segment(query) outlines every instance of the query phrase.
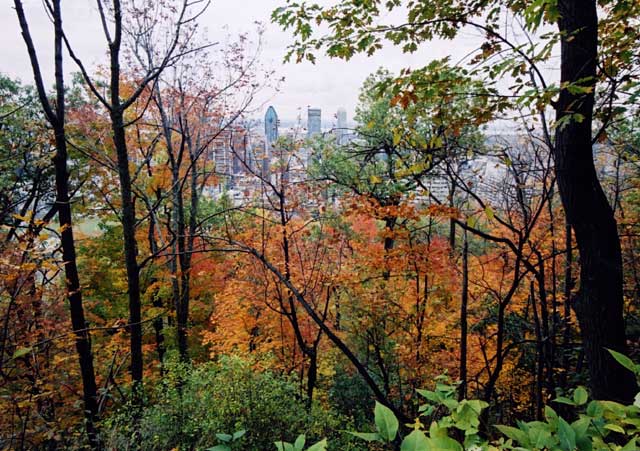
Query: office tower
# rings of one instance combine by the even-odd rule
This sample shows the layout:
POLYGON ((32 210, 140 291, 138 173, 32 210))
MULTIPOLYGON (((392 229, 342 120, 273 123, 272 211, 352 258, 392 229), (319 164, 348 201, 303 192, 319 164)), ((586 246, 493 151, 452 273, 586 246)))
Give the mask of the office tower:
POLYGON ((309 137, 315 134, 321 133, 321 109, 317 108, 308 108, 307 136, 309 137))
POLYGON ((347 114, 345 108, 338 108, 336 116, 337 120, 336 131, 337 140, 338 144, 345 144, 345 139, 348 131, 347 128, 347 114))
POLYGON ((272 144, 277 140, 278 136, 278 128, 279 122, 277 114, 273 106, 269 106, 265 115, 265 135, 268 146, 272 144))

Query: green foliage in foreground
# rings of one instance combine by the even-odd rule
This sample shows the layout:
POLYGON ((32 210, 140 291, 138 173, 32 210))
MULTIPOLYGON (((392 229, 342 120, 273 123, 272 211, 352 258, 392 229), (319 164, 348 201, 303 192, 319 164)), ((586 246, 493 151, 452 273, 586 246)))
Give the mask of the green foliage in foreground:
POLYGON ((276 374, 254 370, 248 362, 236 357, 226 357, 215 363, 192 365, 175 363, 167 364, 164 383, 158 386, 153 394, 150 405, 144 409, 140 423, 140 436, 134 437, 133 409, 124 406, 121 412, 108 420, 105 436, 107 449, 130 449, 133 442, 140 443, 141 450, 169 450, 175 448, 182 450, 227 450, 260 451, 274 449, 274 440, 285 440, 303 432, 312 444, 326 437, 331 443, 330 449, 347 451, 360 449, 355 439, 339 431, 350 428, 350 423, 345 417, 315 404, 310 411, 306 410, 304 399, 300 398, 298 385, 276 374))
MULTIPOLYGON (((611 401, 589 400, 588 391, 582 387, 576 388, 570 397, 558 397, 554 402, 571 406, 573 416, 570 420, 561 416, 550 406, 545 406, 544 421, 519 422, 514 426, 496 425, 497 438, 489 441, 480 434, 480 428, 483 410, 489 407, 487 403, 477 400, 457 400, 457 386, 449 384, 445 378, 441 378, 433 391, 423 390, 417 391, 427 402, 420 407, 420 417, 411 425, 405 425, 411 430, 403 436, 399 422, 391 410, 378 402, 374 411, 376 432, 352 432, 351 434, 365 441, 383 444, 389 449, 404 451, 500 451, 504 450, 527 451, 547 450, 552 451, 634 451, 640 449, 640 393, 636 397, 634 404, 627 406, 611 401)), ((640 378, 640 365, 636 365, 627 357, 614 351, 610 351, 614 358, 623 366, 640 378)))
POLYGON ((555 401, 574 407, 575 419, 571 422, 562 417, 550 405, 545 408, 544 421, 518 422, 516 426, 497 425, 498 438, 490 441, 483 438, 479 433, 482 412, 487 406, 486 402, 475 400, 456 400, 456 386, 438 382, 435 391, 420 390, 420 394, 428 401, 421 408, 423 417, 427 417, 430 425, 424 426, 420 418, 410 427, 411 431, 401 438, 398 421, 390 409, 380 404, 376 404, 375 415, 376 432, 352 434, 368 442, 387 443, 390 449, 399 449, 403 451, 461 451, 465 450, 484 451, 512 450, 523 451, 545 450, 560 451, 593 451, 597 450, 628 451, 637 450, 640 443, 640 408, 636 405, 627 406, 609 401, 588 401, 587 391, 579 386, 570 398, 559 398, 555 401))
MULTIPOLYGON (((390 409, 379 403, 375 403, 373 432, 344 432, 350 428, 343 416, 315 405, 309 412, 294 383, 272 373, 255 371, 249 363, 238 358, 230 357, 217 362, 197 366, 174 363, 168 366, 165 382, 155 393, 155 403, 144 410, 140 422, 140 435, 134 439, 134 421, 128 408, 108 421, 106 444, 108 449, 131 449, 131 443, 139 443, 142 450, 172 449, 201 449, 209 451, 264 450, 290 451, 363 450, 430 451, 601 451, 634 451, 640 449, 640 393, 633 405, 624 405, 611 401, 590 400, 586 388, 578 387, 570 395, 556 398, 553 404, 566 406, 562 415, 551 406, 546 406, 542 420, 490 427, 483 423, 488 403, 478 400, 458 400, 458 387, 445 377, 438 378, 434 390, 417 390, 424 401, 413 424, 402 425, 390 409), (284 441, 297 436, 293 442, 284 441)), ((620 364, 640 377, 640 367, 624 355, 610 351, 620 364)))

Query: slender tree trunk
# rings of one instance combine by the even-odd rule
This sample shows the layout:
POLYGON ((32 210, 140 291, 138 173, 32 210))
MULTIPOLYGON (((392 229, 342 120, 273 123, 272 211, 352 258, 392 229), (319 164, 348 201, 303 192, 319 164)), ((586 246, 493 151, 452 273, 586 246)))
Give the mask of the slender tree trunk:
POLYGON ((536 302, 533 280, 530 284, 530 290, 529 299, 532 309, 534 321, 534 327, 536 338, 536 363, 534 364, 535 370, 535 416, 536 420, 542 420, 543 402, 543 388, 544 366, 545 356, 542 331, 538 309, 536 302))
POLYGON ((124 115, 125 107, 120 97, 120 53, 122 41, 122 11, 120 1, 115 1, 113 5, 114 27, 115 31, 113 41, 109 43, 110 63, 110 105, 109 109, 112 129, 112 137, 117 157, 117 170, 120 184, 121 204, 121 221, 123 229, 123 242, 129 302, 129 325, 131 362, 130 371, 133 383, 133 397, 134 405, 142 406, 143 374, 141 307, 139 268, 137 262, 137 251, 135 208, 132 192, 132 185, 129 164, 128 146, 126 140, 124 115))
POLYGON ((563 354, 562 361, 562 366, 564 370, 561 374, 561 386, 566 388, 567 380, 567 374, 569 370, 570 361, 569 356, 570 356, 569 347, 571 336, 571 299, 573 286, 572 263, 573 265, 572 232, 571 225, 567 222, 565 225, 565 243, 566 253, 565 258, 563 294, 564 298, 563 319, 563 327, 562 350, 563 354))
MULTIPOLYGON (((113 140, 117 155, 117 162, 122 208, 121 220, 123 231, 124 252, 128 286, 129 310, 129 321, 131 364, 130 370, 134 387, 134 402, 140 406, 142 402, 143 362, 142 343, 141 304, 139 269, 137 262, 137 242, 135 234, 136 229, 135 208, 132 193, 132 186, 129 165, 128 149, 126 142, 123 112, 120 108, 117 90, 112 95, 112 101, 115 105, 111 115, 112 124, 113 140)), ((120 83, 118 75, 112 82, 112 91, 115 84, 120 83)))
POLYGON ((467 324, 468 294, 468 246, 467 233, 465 229, 463 237, 464 237, 462 259, 462 280, 461 297, 460 320, 460 374, 459 378, 461 382, 459 389, 459 398, 463 399, 467 397, 467 324))
POLYGON ((564 0, 558 4, 560 10, 559 29, 562 34, 561 53, 561 84, 578 82, 591 92, 573 95, 568 89, 561 89, 557 106, 557 120, 562 121, 556 129, 555 148, 556 171, 559 190, 568 221, 575 233, 580 256, 580 291, 574 306, 580 326, 590 375, 590 387, 595 398, 631 402, 637 390, 634 375, 615 362, 608 352, 608 348, 627 353, 623 307, 621 250, 616 221, 596 174, 592 149, 592 124, 596 75, 598 32, 597 2, 593 0, 564 0))
POLYGON ((56 151, 53 160, 55 171, 56 201, 60 230, 66 288, 79 363, 82 383, 86 431, 91 445, 95 450, 100 447, 97 429, 95 425, 98 415, 97 391, 90 335, 85 317, 78 271, 72 223, 72 216, 69 192, 69 177, 67 165, 68 157, 65 124, 65 94, 63 66, 62 40, 63 32, 60 0, 53 0, 54 41, 55 47, 55 78, 56 96, 55 113, 46 95, 35 50, 21 1, 16 0, 14 3, 25 43, 28 50, 41 104, 48 120, 54 128, 56 151))
MULTIPOLYGON (((163 319, 162 315, 158 315, 153 324, 155 334, 156 348, 160 365, 160 372, 162 376, 164 373, 164 358, 165 350, 163 329, 164 329, 163 319)), ((154 214, 150 214, 149 219, 148 240, 151 251, 154 255, 158 253, 158 246, 155 234, 156 223, 154 214)), ((159 293, 160 289, 156 288, 153 294, 153 307, 160 309, 163 307, 162 299, 159 293)), ((156 192, 157 198, 161 197, 160 193, 156 192)), ((154 276, 152 284, 157 282, 154 276)))

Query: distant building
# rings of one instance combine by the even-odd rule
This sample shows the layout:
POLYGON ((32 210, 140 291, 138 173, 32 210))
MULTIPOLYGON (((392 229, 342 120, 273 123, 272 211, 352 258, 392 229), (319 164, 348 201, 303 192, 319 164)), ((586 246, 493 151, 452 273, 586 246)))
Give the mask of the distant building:
POLYGON ((277 140, 278 136, 278 130, 279 122, 277 114, 273 106, 269 106, 266 112, 264 121, 265 123, 265 135, 268 146, 273 143, 277 140))
POLYGON ((308 138, 315 134, 321 134, 321 109, 317 108, 308 108, 307 134, 308 138))
POLYGON ((345 144, 346 139, 345 139, 348 133, 347 126, 347 114, 345 108, 338 108, 336 115, 337 120, 336 129, 336 133, 337 141, 339 145, 345 144))

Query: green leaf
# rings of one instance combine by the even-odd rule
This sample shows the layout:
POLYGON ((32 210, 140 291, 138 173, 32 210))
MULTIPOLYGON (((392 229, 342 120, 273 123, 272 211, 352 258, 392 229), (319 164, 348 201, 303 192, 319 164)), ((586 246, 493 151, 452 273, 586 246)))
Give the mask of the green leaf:
POLYGON ((576 447, 575 432, 571 426, 561 417, 558 417, 558 437, 560 441, 560 445, 563 450, 568 451, 573 451, 576 447))
POLYGON ((291 443, 283 442, 284 441, 279 441, 274 443, 278 451, 296 451, 291 443))
POLYGON ((27 347, 23 348, 19 348, 15 350, 12 356, 12 359, 16 359, 28 354, 32 351, 32 348, 30 347, 27 347))
POLYGON ((523 431, 517 428, 509 426, 501 425, 494 426, 503 434, 507 437, 517 442, 523 446, 527 446, 529 442, 527 434, 523 431))
POLYGON ((556 398, 555 397, 554 402, 575 406, 577 404, 572 400, 571 399, 564 397, 560 396, 556 398))
POLYGON ((307 449, 307 451, 326 451, 328 445, 327 440, 326 438, 316 443, 307 449))
POLYGON ((348 433, 354 436, 369 442, 374 441, 378 441, 382 440, 381 436, 377 433, 352 432, 349 431, 348 433))
POLYGON ((637 367, 631 359, 623 354, 618 352, 611 349, 607 349, 614 359, 624 367, 636 374, 638 374, 637 367))
POLYGON ((611 423, 605 425, 604 428, 605 429, 624 434, 625 432, 624 428, 616 424, 611 423))
POLYGON ((428 439, 428 450, 439 451, 464 451, 462 445, 455 440, 449 437, 437 437, 428 439))
POLYGON ((426 436, 422 431, 418 430, 414 430, 404 439, 401 445, 401 451, 429 451, 429 443, 426 436))
POLYGON ((633 437, 620 451, 635 451, 638 449, 637 444, 637 438, 633 437))
POLYGON ((244 430, 239 430, 234 433, 233 435, 233 439, 234 441, 239 439, 246 434, 246 430, 242 429, 244 430))
POLYGON ((391 409, 383 405, 376 401, 374 412, 375 423, 379 434, 382 439, 388 442, 395 440, 399 425, 398 421, 391 409))
POLYGON ((231 451, 231 449, 228 445, 224 444, 220 444, 206 450, 207 451, 231 451))
POLYGON ((232 435, 224 433, 215 433, 216 437, 221 441, 227 443, 232 441, 233 437, 232 435))
POLYGON ((594 400, 589 403, 587 407, 586 413, 591 417, 596 418, 600 418, 604 414, 604 410, 603 408, 599 402, 594 400))
POLYGON ((577 388, 576 388, 573 394, 573 401, 574 401, 576 405, 582 405, 586 403, 588 399, 588 394, 585 388, 581 386, 577 388))
POLYGON ((297 438, 294 443, 294 448, 298 451, 302 451, 304 447, 306 440, 306 438, 304 434, 300 434, 297 438))
POLYGON ((577 439, 586 435, 589 427, 591 423, 591 418, 587 417, 588 416, 583 416, 583 417, 573 422, 571 425, 575 433, 577 439))
POLYGON ((548 425, 544 424, 533 426, 528 430, 528 436, 529 442, 534 448, 539 449, 549 448, 552 442, 552 437, 551 433, 548 429, 548 425))
POLYGON ((558 416, 554 409, 549 406, 545 406, 544 410, 545 416, 545 420, 552 425, 554 425, 558 418, 558 416))

